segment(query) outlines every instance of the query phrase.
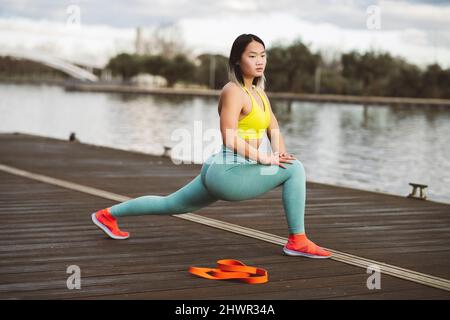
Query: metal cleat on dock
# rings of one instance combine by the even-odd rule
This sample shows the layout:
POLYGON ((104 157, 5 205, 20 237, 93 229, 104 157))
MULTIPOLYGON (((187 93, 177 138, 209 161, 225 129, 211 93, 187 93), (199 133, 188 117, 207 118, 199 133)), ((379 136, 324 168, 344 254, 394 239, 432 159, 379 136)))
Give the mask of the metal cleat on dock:
POLYGON ((76 137, 76 136, 75 132, 71 132, 70 136, 69 137, 69 142, 79 142, 79 141, 76 137))
POLYGON ((169 146, 164 145, 164 152, 162 156, 165 157, 171 158, 171 149, 173 149, 169 146))
POLYGON ((406 197, 408 198, 412 198, 424 200, 426 199, 426 188, 429 186, 427 185, 415 183, 409 183, 413 188, 412 192, 406 197), (416 195, 417 191, 417 189, 421 189, 420 190, 419 196, 416 195))

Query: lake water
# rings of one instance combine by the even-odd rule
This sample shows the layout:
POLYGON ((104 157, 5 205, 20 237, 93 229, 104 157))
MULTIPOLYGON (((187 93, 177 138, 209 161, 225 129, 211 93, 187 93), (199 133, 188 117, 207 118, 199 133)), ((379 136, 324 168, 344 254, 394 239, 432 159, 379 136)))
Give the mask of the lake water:
MULTIPOLYGON (((405 196, 411 191, 410 182, 428 184, 428 200, 450 203, 450 110, 438 110, 431 108, 349 105, 325 103, 293 102, 289 109, 286 102, 270 100, 285 140, 287 151, 294 154, 305 166, 308 181, 349 187, 405 196)), ((0 132, 20 132, 65 139, 74 131, 80 142, 159 155, 163 153, 165 144, 179 150, 181 146, 192 152, 177 155, 174 149, 174 158, 197 163, 201 163, 221 145, 217 107, 217 98, 185 97, 106 93, 67 92, 59 86, 0 84, 0 132)), ((267 137, 261 149, 270 149, 267 137)))

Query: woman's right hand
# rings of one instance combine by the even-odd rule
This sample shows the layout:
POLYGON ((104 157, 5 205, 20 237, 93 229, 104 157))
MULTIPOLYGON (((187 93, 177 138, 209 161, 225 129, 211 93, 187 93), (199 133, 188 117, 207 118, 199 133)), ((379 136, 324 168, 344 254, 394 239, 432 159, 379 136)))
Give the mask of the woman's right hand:
POLYGON ((291 164, 293 162, 288 159, 284 157, 280 157, 278 154, 268 153, 267 154, 261 153, 263 154, 259 154, 259 157, 258 162, 265 165, 277 165, 281 167, 286 169, 286 168, 282 163, 282 162, 291 164))

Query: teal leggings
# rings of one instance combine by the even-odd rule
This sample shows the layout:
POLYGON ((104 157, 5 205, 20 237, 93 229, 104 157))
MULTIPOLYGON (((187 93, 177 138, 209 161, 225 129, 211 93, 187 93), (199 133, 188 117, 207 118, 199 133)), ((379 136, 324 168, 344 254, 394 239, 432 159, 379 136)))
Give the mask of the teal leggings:
POLYGON ((290 233, 305 233, 304 220, 306 185, 305 169, 297 158, 291 163, 283 163, 287 169, 274 165, 263 165, 242 156, 222 144, 222 150, 210 156, 202 166, 200 174, 187 184, 171 194, 164 196, 149 195, 136 198, 110 207, 111 214, 116 217, 135 215, 168 215, 192 212, 210 205, 218 200, 233 201, 240 201, 255 198, 283 184, 282 195, 283 205, 290 233))

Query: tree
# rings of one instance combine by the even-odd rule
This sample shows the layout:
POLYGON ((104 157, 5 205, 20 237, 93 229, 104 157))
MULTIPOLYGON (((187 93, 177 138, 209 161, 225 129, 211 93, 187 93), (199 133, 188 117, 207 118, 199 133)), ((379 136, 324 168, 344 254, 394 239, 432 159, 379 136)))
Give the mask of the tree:
POLYGON ((206 86, 210 87, 211 66, 215 65, 213 72, 214 81, 212 89, 221 89, 228 81, 228 58, 221 55, 201 54, 197 58, 200 62, 196 72, 195 79, 196 82, 206 86), (216 60, 212 64, 212 59, 216 60))
POLYGON ((169 87, 171 87, 178 81, 188 81, 193 80, 194 76, 195 66, 192 62, 187 59, 187 57, 182 54, 177 54, 174 58, 169 60, 169 61, 162 69, 162 76, 166 78, 169 87))
POLYGON ((120 75, 125 82, 131 80, 129 79, 138 74, 143 71, 142 60, 140 56, 136 55, 131 55, 126 53, 122 53, 111 59, 106 67, 106 68, 110 69, 113 75, 120 75))
POLYGON ((315 71, 321 60, 320 54, 313 54, 299 39, 289 46, 285 47, 280 45, 276 45, 267 50, 267 55, 268 63, 266 71, 270 89, 272 91, 307 92, 314 92, 314 77, 315 71))

